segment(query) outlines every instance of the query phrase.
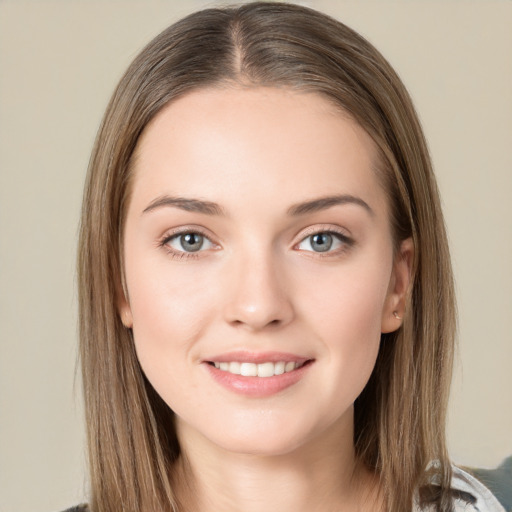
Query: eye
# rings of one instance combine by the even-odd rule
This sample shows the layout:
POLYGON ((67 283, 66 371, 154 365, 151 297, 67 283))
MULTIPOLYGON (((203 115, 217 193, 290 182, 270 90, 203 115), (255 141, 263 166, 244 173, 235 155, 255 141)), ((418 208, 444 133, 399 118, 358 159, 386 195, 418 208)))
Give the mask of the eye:
POLYGON ((164 244, 176 252, 193 253, 213 248, 215 246, 207 237, 200 233, 196 232, 185 232, 168 237, 164 242, 164 244))
POLYGON ((306 251, 310 251, 319 253, 334 252, 341 250, 347 246, 352 245, 352 241, 344 235, 334 232, 325 231, 312 234, 303 239, 296 247, 300 250, 306 251))

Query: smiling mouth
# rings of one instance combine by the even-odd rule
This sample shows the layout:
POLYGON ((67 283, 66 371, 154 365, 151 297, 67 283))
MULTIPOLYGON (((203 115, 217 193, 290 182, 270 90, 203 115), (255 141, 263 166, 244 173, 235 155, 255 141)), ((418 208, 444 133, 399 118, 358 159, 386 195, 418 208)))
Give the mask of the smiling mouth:
POLYGON ((232 362, 219 362, 211 361, 207 363, 226 373, 248 377, 259 377, 266 378, 285 374, 300 368, 312 362, 312 360, 307 360, 300 363, 298 362, 286 361, 256 363, 231 361, 232 362))

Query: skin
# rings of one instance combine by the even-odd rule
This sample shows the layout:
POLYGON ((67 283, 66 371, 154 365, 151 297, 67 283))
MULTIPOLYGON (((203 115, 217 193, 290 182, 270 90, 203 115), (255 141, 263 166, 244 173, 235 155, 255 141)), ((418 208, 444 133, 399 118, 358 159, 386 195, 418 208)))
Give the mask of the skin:
POLYGON ((125 225, 124 242, 126 293, 119 300, 119 312, 126 327, 132 328, 138 357, 148 380, 176 414, 177 433, 183 453, 178 470, 178 495, 187 510, 301 511, 378 510, 380 506, 377 478, 356 464, 353 443, 353 402, 363 389, 374 367, 382 332, 398 330, 405 305, 413 251, 411 240, 405 240, 395 255, 390 228, 387 197, 376 174, 375 147, 369 136, 352 120, 319 95, 277 88, 223 88, 194 91, 165 107, 146 128, 136 150, 133 187, 125 225), (213 380, 205 362, 219 354, 241 349, 255 353, 276 351, 296 354, 312 361, 298 383, 268 397, 248 397, 223 387, 213 380), (187 211, 177 205, 161 204, 163 196, 198 199, 218 204, 222 214, 187 211), (295 215, 288 212, 295 205, 336 194, 358 199, 295 215), (186 252, 178 235, 198 231, 206 237, 200 251, 186 252), (326 252, 317 252, 311 234, 333 232, 333 247, 326 252))

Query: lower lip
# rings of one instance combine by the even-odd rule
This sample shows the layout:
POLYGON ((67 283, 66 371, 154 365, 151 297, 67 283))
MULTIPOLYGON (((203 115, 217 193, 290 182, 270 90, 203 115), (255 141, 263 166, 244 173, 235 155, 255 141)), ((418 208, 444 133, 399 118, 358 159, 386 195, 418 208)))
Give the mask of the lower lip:
POLYGON ((251 397, 268 397, 278 393, 295 384, 302 379, 314 361, 309 361, 299 368, 292 371, 270 377, 250 377, 233 374, 227 371, 223 371, 208 363, 204 363, 207 370, 216 382, 229 390, 239 394, 251 397))

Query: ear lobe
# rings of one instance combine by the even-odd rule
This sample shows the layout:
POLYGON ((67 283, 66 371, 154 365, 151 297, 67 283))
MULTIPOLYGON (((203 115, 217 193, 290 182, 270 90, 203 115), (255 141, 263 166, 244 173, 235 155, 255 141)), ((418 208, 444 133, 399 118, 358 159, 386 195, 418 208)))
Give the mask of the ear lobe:
POLYGON ((122 304, 118 305, 118 309, 121 320, 123 324, 126 328, 131 329, 133 326, 133 319, 131 309, 127 301, 123 298, 122 304))
POLYGON ((400 247, 396 255, 387 295, 382 314, 381 327, 381 332, 386 333, 395 331, 401 326, 407 303, 407 299, 412 281, 412 269, 414 258, 414 247, 412 239, 409 238, 401 242, 400 247))
POLYGON ((133 318, 130 305, 125 292, 119 285, 117 292, 117 296, 118 298, 117 303, 117 307, 119 315, 124 326, 130 330, 133 326, 133 318))

